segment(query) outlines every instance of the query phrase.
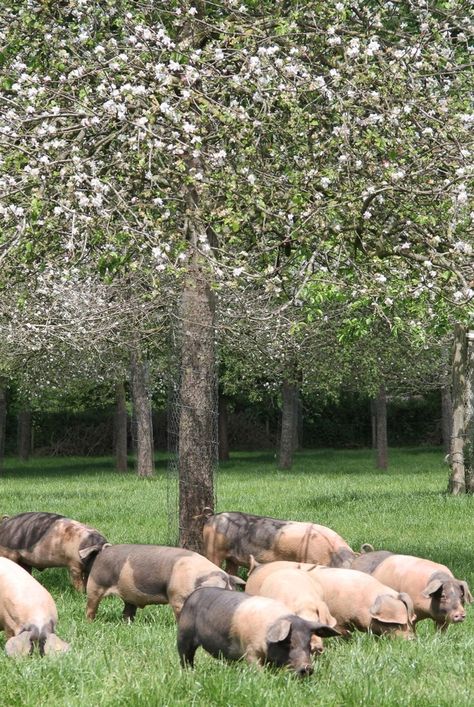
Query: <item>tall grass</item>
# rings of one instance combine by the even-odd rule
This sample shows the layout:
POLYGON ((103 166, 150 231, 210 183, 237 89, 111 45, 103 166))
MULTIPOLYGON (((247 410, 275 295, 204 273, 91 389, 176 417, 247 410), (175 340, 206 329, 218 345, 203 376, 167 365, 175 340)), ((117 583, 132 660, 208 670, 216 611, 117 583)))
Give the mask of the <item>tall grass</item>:
MULTIPOLYGON (((52 569, 34 573, 55 597, 59 614, 58 635, 71 643, 71 652, 60 657, 9 659, 0 651, 0 700, 3 705, 63 707, 191 705, 239 706, 374 705, 392 706, 472 705, 474 692, 474 607, 469 610, 465 624, 451 627, 445 635, 437 635, 430 621, 420 624, 416 641, 393 640, 358 634, 351 641, 327 640, 325 653, 318 659, 314 676, 301 681, 284 671, 258 670, 241 663, 226 664, 198 650, 195 671, 181 671, 177 659, 175 622, 170 608, 151 606, 139 612, 133 626, 121 622, 121 602, 114 597, 102 601, 95 623, 85 621, 85 597, 72 589, 64 569, 52 569)), ((334 528, 357 550, 362 542, 371 542, 376 547, 424 556, 449 565, 457 576, 474 586, 474 498, 452 498, 444 494, 448 474, 440 450, 391 450, 391 468, 387 474, 374 471, 370 451, 321 451, 299 453, 292 472, 276 472, 272 454, 238 453, 220 469, 217 484, 217 510, 239 510, 283 518, 314 521, 334 528)), ((165 459, 159 458, 156 478, 142 481, 131 474, 119 475, 112 471, 111 459, 39 459, 22 465, 10 459, 0 480, 0 515, 32 510, 55 511, 95 526, 113 542, 173 543, 175 481, 167 479, 165 459)))

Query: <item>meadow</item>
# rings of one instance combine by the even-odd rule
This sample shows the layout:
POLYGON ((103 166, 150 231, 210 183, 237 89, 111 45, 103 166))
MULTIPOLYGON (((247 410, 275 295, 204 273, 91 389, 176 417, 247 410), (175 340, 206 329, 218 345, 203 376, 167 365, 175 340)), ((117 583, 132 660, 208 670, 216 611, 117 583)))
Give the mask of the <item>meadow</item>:
MULTIPOLYGON (((194 671, 182 671, 177 658, 175 621, 169 606, 150 606, 138 611, 136 621, 130 626, 121 621, 122 602, 112 596, 101 603, 95 622, 85 620, 85 596, 74 591, 65 569, 50 569, 34 574, 54 596, 59 611, 58 635, 72 644, 69 654, 57 657, 8 659, 3 651, 4 637, 0 634, 1 704, 7 706, 90 707, 225 706, 280 707, 365 705, 422 707, 472 705, 474 697, 474 605, 469 608, 465 624, 450 627, 446 634, 437 634, 430 620, 420 623, 416 640, 407 641, 356 634, 351 640, 327 639, 325 653, 316 661, 314 676, 302 681, 285 671, 259 670, 240 662, 231 664, 215 660, 199 648, 194 671)), ((272 453, 236 453, 218 470, 216 510, 238 510, 280 518, 313 521, 336 529, 356 551, 363 542, 398 552, 423 556, 448 565, 459 579, 466 579, 474 590, 474 497, 452 498, 445 494, 448 472, 440 449, 391 449, 389 472, 375 471, 370 450, 300 451, 290 472, 277 472, 272 453)), ((111 458, 39 458, 23 464, 9 458, 0 479, 0 515, 35 510, 61 513, 96 527, 112 542, 174 544, 176 529, 176 481, 168 475, 165 458, 159 455, 154 479, 138 479, 133 473, 115 474, 111 458)))

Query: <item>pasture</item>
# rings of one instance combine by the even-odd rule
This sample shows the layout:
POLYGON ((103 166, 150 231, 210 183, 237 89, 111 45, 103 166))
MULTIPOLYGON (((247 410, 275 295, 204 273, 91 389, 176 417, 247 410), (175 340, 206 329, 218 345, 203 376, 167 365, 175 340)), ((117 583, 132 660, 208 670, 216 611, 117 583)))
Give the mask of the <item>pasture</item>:
MULTIPOLYGON (((3 705, 63 707, 145 707, 189 705, 280 707, 370 705, 423 707, 449 705, 471 705, 474 692, 474 605, 469 608, 465 624, 450 627, 446 634, 436 634, 432 622, 421 622, 416 640, 409 642, 357 634, 350 641, 326 640, 326 651, 317 661, 314 676, 302 681, 284 671, 258 670, 241 663, 218 662, 199 649, 194 672, 179 669, 175 622, 169 606, 150 606, 138 612, 134 624, 128 626, 121 621, 122 602, 114 597, 103 600, 94 623, 85 620, 85 597, 71 587, 66 569, 50 569, 33 574, 46 586, 56 600, 59 614, 58 635, 72 644, 69 654, 58 657, 10 659, 3 653, 4 637, 0 634, 1 701, 3 705)), ((363 542, 371 542, 376 548, 423 556, 448 565, 459 579, 466 579, 474 587, 474 498, 445 496, 448 472, 440 449, 391 450, 389 473, 374 471, 371 451, 305 451, 298 454, 291 472, 277 472, 271 453, 234 453, 230 462, 221 465, 217 481, 217 510, 236 510, 295 520, 310 520, 336 529, 356 551, 363 542)), ((8 459, 0 483, 0 514, 11 514, 33 510, 57 512, 95 526, 112 542, 172 543, 168 519, 175 496, 173 484, 168 481, 164 456, 158 458, 156 477, 150 480, 114 473, 111 458, 73 458, 35 459, 24 465, 8 459)))

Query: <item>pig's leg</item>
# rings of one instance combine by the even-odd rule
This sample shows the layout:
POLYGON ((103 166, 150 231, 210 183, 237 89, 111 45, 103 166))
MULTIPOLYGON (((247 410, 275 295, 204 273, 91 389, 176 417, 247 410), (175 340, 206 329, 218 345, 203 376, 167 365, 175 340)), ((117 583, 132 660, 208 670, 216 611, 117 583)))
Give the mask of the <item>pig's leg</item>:
POLYGON ((177 645, 181 666, 184 668, 189 667, 194 669, 194 657, 198 646, 195 643, 193 634, 190 632, 181 631, 178 635, 177 645))
POLYGON ((95 618, 97 611, 98 606, 105 593, 105 589, 103 587, 102 589, 89 580, 88 587, 87 600, 86 615, 87 619, 92 620, 95 618))
POLYGON ((83 576, 83 570, 82 566, 78 565, 74 565, 70 567, 70 573, 71 581, 75 589, 80 592, 84 592, 86 589, 86 582, 83 576))
POLYGON ((124 620, 128 622, 128 623, 132 623, 134 621, 137 609, 138 608, 134 605, 126 602, 125 603, 122 615, 124 620))

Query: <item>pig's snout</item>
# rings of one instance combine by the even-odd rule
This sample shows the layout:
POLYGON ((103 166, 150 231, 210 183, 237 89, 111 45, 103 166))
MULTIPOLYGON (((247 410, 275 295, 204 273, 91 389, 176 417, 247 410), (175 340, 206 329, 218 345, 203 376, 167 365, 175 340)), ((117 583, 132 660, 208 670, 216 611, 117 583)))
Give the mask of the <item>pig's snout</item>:
POLYGON ((309 676, 313 674, 313 668, 311 664, 306 664, 296 669, 296 672, 299 677, 305 677, 309 676))
POLYGON ((465 611, 457 611, 459 612, 455 612, 452 616, 452 622, 455 623, 459 623, 464 621, 466 616, 466 615, 465 611))

